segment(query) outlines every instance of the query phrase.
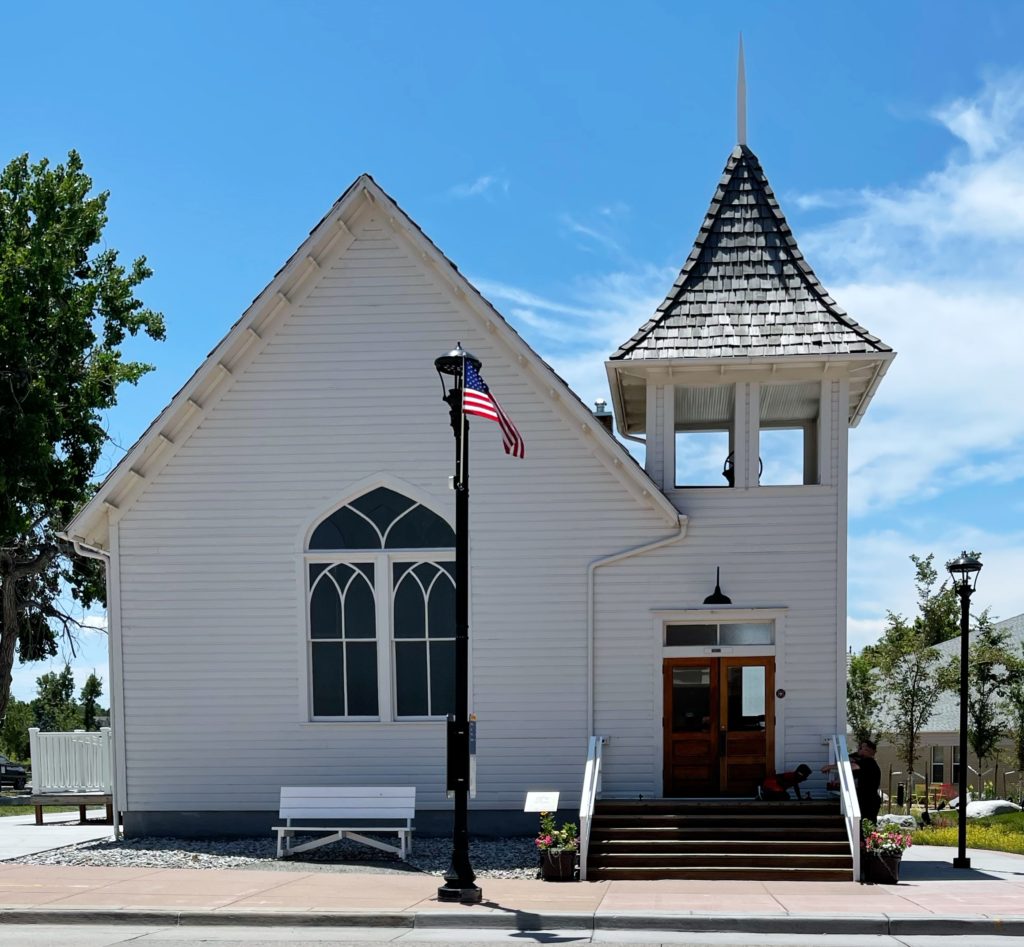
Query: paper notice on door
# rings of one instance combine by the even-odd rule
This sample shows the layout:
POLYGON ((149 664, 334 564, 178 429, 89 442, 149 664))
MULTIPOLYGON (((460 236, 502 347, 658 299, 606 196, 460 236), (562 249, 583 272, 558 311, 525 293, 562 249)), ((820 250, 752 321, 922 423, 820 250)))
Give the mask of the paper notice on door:
POLYGON ((756 666, 743 666, 742 671, 742 685, 741 712, 743 717, 759 717, 765 715, 765 668, 756 666))

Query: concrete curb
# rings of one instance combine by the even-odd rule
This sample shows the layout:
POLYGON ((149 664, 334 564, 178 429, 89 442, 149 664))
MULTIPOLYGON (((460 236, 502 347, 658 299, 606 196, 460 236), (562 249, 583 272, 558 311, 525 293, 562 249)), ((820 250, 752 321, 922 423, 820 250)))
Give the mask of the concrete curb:
POLYGON ((772 914, 755 915, 691 914, 660 912, 604 914, 600 913, 514 911, 478 913, 470 911, 370 912, 264 912, 121 910, 70 908, 0 909, 0 928, 6 924, 125 924, 162 926, 242 926, 492 930, 521 931, 560 930, 651 931, 821 935, 958 936, 1024 936, 1024 915, 1003 917, 968 916, 806 915, 772 914))

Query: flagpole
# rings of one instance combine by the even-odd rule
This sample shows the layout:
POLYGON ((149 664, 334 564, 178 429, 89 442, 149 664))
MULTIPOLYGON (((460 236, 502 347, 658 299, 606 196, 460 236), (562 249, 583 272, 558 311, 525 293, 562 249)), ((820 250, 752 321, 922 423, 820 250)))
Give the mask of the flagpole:
POLYGON ((452 426, 456 441, 456 469, 454 484, 456 493, 455 634, 455 714, 448 719, 447 736, 448 749, 447 787, 454 797, 452 848, 451 864, 444 876, 445 882, 438 890, 438 900, 449 902, 476 903, 482 900, 482 891, 476 884, 469 854, 468 801, 470 787, 469 690, 469 613, 468 590, 469 564, 468 541, 469 517, 469 428, 463 403, 467 361, 479 369, 481 362, 461 348, 461 342, 456 349, 434 361, 439 374, 453 376, 454 385, 444 398, 449 406, 452 426))

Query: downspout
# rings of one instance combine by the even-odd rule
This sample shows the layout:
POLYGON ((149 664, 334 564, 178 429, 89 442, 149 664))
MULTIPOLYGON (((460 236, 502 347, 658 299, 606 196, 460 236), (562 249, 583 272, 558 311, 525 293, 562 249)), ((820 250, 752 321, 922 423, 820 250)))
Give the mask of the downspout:
POLYGON ((634 547, 593 561, 588 565, 587 624, 587 731, 588 737, 594 735, 594 692, 595 688, 594 645, 594 613, 595 573, 598 568, 625 560, 633 556, 653 551, 681 540, 687 532, 688 517, 679 513, 676 532, 647 544, 634 547))
MULTIPOLYGON (((57 537, 72 544, 75 553, 83 557, 100 561, 104 564, 105 582, 109 593, 109 579, 110 553, 86 543, 82 540, 70 536, 65 532, 58 532, 57 537)), ((113 814, 113 837, 115 841, 121 839, 119 800, 117 794, 117 779, 114 770, 114 761, 116 757, 111 745, 111 806, 113 814)), ((113 741, 113 730, 110 730, 110 740, 113 741)), ((109 650, 109 629, 108 631, 108 652, 109 650)))
POLYGON ((85 558, 93 559, 104 562, 105 565, 109 565, 110 555, 108 552, 87 544, 82 540, 73 538, 64 532, 58 532, 57 537, 65 541, 71 543, 76 553, 85 558))

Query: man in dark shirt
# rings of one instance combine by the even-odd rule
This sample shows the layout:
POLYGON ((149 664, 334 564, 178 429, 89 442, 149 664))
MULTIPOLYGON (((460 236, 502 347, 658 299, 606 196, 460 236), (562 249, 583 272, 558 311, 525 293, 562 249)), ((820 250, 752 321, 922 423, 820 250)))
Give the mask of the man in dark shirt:
MULTIPOLYGON (((865 740, 860 743, 857 752, 849 755, 861 817, 872 822, 876 822, 881 804, 880 790, 881 772, 875 759, 876 745, 873 741, 865 740)), ((822 772, 827 772, 836 768, 836 763, 822 766, 822 772)))
POLYGON ((880 791, 881 771, 875 759, 876 745, 873 741, 865 740, 859 744, 857 752, 851 756, 851 761, 858 800, 862 818, 876 823, 881 803, 880 791))

